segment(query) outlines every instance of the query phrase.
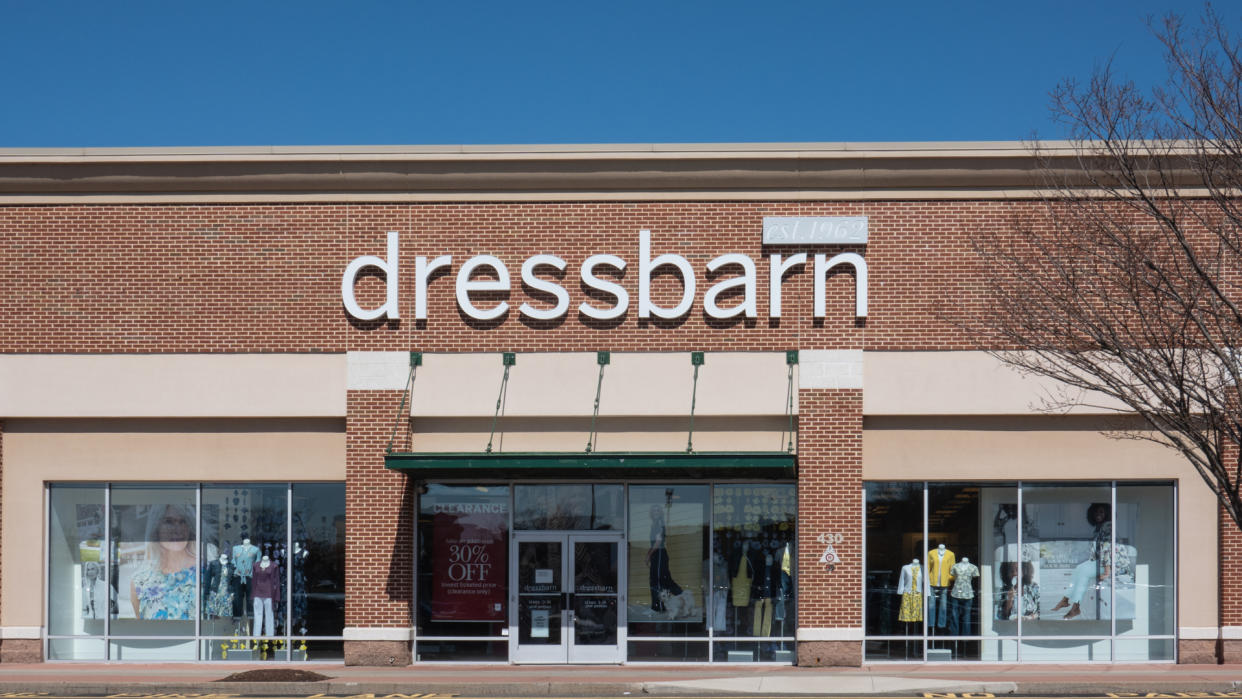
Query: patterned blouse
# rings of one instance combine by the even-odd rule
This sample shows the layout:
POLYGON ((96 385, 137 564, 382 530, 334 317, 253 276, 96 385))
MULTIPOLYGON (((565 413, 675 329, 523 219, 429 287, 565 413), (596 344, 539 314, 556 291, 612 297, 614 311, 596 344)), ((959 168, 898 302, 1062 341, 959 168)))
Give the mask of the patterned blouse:
POLYGON ((952 597, 960 599, 973 599, 975 595, 972 585, 973 579, 980 576, 978 568, 974 564, 967 562, 958 562, 951 568, 950 572, 955 578, 951 594, 952 597))
POLYGON ((196 567, 191 567, 165 574, 150 565, 145 565, 133 575, 132 582, 139 605, 138 618, 143 619, 172 620, 192 620, 196 611, 195 589, 196 585, 196 567))

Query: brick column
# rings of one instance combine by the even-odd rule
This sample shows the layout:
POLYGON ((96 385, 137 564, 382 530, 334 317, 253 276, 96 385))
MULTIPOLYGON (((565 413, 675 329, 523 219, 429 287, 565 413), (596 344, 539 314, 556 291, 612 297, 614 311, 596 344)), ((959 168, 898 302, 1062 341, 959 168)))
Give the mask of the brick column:
POLYGON ((384 454, 402 396, 399 390, 349 390, 347 394, 346 455, 346 602, 345 659, 346 665, 407 665, 411 663, 412 594, 412 541, 413 495, 406 475, 384 469, 384 454))
MULTIPOLYGON (((845 388, 804 388, 819 383, 807 374, 815 372, 804 357, 799 390, 798 455, 798 664, 805 666, 860 666, 862 661, 862 390, 845 388), (840 560, 831 571, 818 561, 826 546, 818 538, 824 534, 843 536, 841 543, 834 545, 840 560)), ((856 362, 861 368, 861 351, 856 362)))
MULTIPOLYGON (((1242 663, 1242 581, 1236 576, 1237 566, 1242 565, 1242 530, 1221 506, 1218 512, 1219 546, 1219 569, 1218 573, 1219 589, 1219 624, 1221 636, 1219 651, 1219 659, 1227 664, 1242 663)), ((1201 657, 1205 649, 1199 648, 1191 641, 1179 640, 1179 663, 1190 662, 1215 662, 1201 657)))

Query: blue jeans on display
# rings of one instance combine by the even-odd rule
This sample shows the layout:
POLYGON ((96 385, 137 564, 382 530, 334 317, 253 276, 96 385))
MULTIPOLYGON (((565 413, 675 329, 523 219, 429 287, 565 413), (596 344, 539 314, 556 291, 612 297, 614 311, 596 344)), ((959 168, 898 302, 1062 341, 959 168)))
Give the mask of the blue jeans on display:
POLYGON ((930 627, 945 627, 947 624, 948 613, 949 587, 938 587, 932 586, 929 591, 928 602, 927 625, 930 627))
POLYGON ((949 612, 948 627, 950 635, 971 635, 971 615, 974 599, 949 598, 949 612))

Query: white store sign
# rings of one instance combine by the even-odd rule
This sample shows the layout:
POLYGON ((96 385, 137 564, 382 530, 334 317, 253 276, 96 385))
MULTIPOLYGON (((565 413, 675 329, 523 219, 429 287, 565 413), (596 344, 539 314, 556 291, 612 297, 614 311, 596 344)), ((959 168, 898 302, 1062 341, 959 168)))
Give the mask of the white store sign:
MULTIPOLYGON (((686 315, 692 309, 697 289, 695 269, 684 256, 668 253, 652 256, 650 230, 640 230, 639 239, 637 317, 673 319, 686 315), (673 306, 660 306, 650 297, 651 276, 663 268, 674 269, 682 282, 682 298, 673 306)), ((355 258, 345 268, 341 282, 342 302, 348 314, 358 320, 400 319, 399 280, 402 268, 398 232, 388 232, 386 257, 368 255, 355 258), (362 309, 353 292, 359 273, 373 267, 386 275, 385 303, 375 308, 362 309)), ((754 260, 740 252, 717 256, 706 264, 706 272, 734 269, 739 275, 719 281, 708 289, 702 299, 704 311, 712 318, 757 317, 757 268, 754 260), (740 300, 724 308, 717 302, 721 295, 741 288, 740 300)), ((461 264, 456 275, 455 294, 458 308, 467 316, 480 320, 492 320, 503 316, 510 308, 508 301, 498 301, 486 308, 478 307, 471 295, 481 291, 511 291, 510 271, 502 261, 493 255, 476 255, 461 264), (487 270, 493 278, 473 279, 475 271, 487 270)), ((578 267, 582 284, 612 297, 612 305, 598 306, 583 300, 576 309, 591 319, 608 320, 622 317, 630 307, 630 294, 622 285, 595 275, 598 268, 626 270, 628 261, 609 253, 588 256, 578 267)), ((563 272, 568 262, 554 255, 538 254, 525 259, 520 270, 522 283, 555 299, 552 307, 538 307, 523 301, 517 311, 534 320, 558 319, 570 311, 569 292, 557 282, 536 276, 541 267, 563 272)), ((842 253, 829 258, 824 254, 813 254, 814 318, 826 316, 826 279, 829 271, 839 266, 852 266, 855 278, 855 317, 867 317, 867 263, 859 253, 842 253)), ((781 318, 781 287, 785 274, 808 263, 807 253, 768 255, 769 318, 781 318)), ((439 270, 452 268, 453 258, 449 254, 430 259, 422 256, 415 257, 415 319, 427 319, 427 289, 430 276, 439 270)))

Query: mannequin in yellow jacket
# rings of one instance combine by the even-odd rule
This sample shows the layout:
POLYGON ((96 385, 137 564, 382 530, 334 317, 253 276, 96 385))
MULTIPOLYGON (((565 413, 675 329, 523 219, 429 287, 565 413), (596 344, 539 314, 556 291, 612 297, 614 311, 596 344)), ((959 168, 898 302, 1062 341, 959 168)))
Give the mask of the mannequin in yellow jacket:
POLYGON ((929 587, 927 623, 928 627, 937 627, 944 628, 947 624, 948 610, 948 593, 955 576, 950 572, 956 562, 954 553, 946 548, 943 543, 927 552, 927 571, 926 580, 929 587))

